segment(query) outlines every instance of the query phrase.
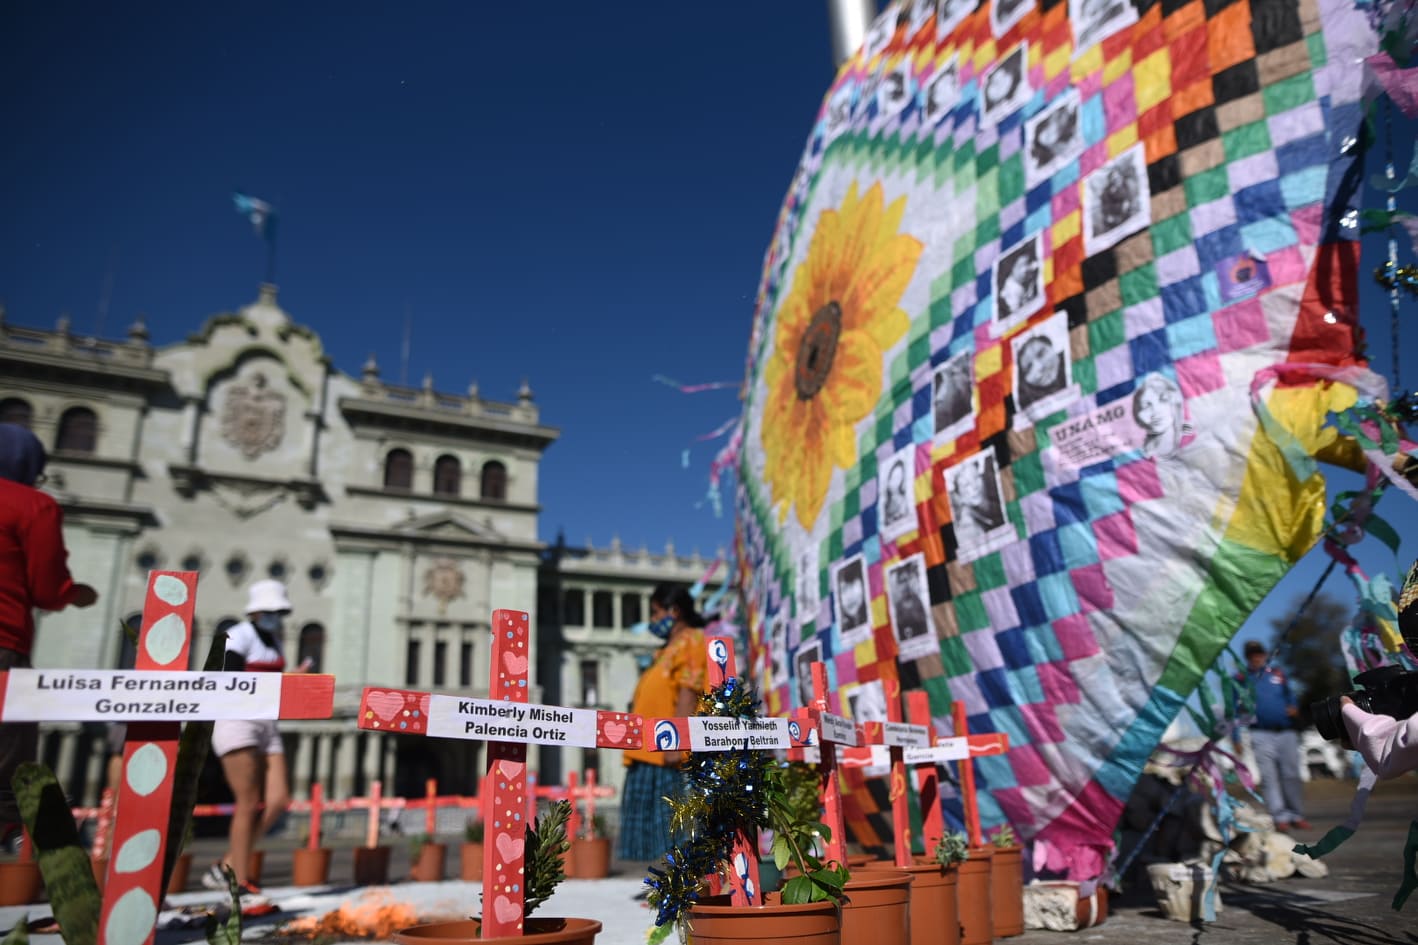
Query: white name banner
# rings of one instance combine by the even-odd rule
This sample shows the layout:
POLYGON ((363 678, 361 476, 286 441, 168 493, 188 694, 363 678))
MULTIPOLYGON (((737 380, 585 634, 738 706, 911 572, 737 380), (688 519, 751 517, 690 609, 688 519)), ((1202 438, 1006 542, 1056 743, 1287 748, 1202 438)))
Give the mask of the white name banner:
POLYGON ((928 730, 925 726, 906 723, 892 722, 884 722, 883 727, 883 743, 889 747, 928 747, 930 743, 928 730))
POLYGON ((968 739, 964 737, 939 738, 933 747, 907 749, 902 756, 906 764, 937 764, 970 758, 968 739))
POLYGON ((695 717, 686 718, 692 751, 728 750, 746 747, 750 749, 771 749, 788 748, 792 746, 788 730, 788 720, 783 718, 772 718, 752 720, 716 717, 695 717))
POLYGON ((856 728, 852 721, 844 717, 822 712, 819 717, 819 726, 822 740, 848 746, 857 746, 859 742, 856 728))
POLYGON ((427 735, 437 737, 563 746, 596 747, 597 710, 457 697, 434 694, 429 697, 427 735))
POLYGON ((3 716, 5 721, 165 721, 278 719, 282 681, 278 673, 205 672, 134 670, 60 670, 10 669, 4 695, 3 716))

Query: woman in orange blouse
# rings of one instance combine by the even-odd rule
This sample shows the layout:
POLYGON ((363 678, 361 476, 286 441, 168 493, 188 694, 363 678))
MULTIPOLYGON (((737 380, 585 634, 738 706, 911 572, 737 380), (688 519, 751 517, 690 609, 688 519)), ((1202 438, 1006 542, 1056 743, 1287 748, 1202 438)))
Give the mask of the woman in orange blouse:
MULTIPOLYGON (((638 682, 631 710, 645 718, 685 717, 694 713, 699 696, 705 689, 707 656, 702 619, 688 590, 681 585, 663 584, 655 588, 650 599, 650 631, 666 641, 638 682)), ((631 861, 658 861, 670 847, 670 809, 664 798, 677 793, 683 787, 679 768, 685 757, 685 752, 630 750, 623 753, 627 770, 621 808, 619 859, 631 861)))

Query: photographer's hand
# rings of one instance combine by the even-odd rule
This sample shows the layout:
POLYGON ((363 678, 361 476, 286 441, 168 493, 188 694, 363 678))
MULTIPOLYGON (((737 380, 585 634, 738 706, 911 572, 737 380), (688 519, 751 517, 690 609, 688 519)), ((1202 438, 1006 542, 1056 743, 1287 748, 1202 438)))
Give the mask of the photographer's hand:
POLYGON ((1388 716, 1369 714, 1345 698, 1342 710, 1346 731, 1367 765, 1381 779, 1390 778, 1407 771, 1418 769, 1418 715, 1411 716, 1401 722, 1388 716))

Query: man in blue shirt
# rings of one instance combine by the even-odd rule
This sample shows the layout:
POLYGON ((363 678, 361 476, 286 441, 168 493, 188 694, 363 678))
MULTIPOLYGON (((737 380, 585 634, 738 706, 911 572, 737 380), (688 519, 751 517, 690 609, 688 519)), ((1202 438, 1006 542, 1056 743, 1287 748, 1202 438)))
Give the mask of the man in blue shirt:
POLYGON ((1243 681, 1254 697, 1255 714, 1250 726, 1252 747, 1260 773, 1263 798, 1278 830, 1284 832, 1294 829, 1310 829, 1311 825, 1303 816, 1302 786, 1300 776, 1300 747, 1298 734, 1294 727, 1298 712, 1297 701, 1281 668, 1268 665, 1268 650, 1260 641, 1251 640, 1245 644, 1244 652, 1248 666, 1243 681))

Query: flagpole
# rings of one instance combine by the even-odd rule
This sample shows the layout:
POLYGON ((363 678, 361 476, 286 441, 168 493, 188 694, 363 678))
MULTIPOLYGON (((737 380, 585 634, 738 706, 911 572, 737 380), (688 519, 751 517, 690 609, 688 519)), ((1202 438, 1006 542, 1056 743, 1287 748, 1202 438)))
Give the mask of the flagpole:
POLYGON ((266 279, 266 284, 275 285, 276 267, 276 229, 274 215, 268 226, 266 279))

